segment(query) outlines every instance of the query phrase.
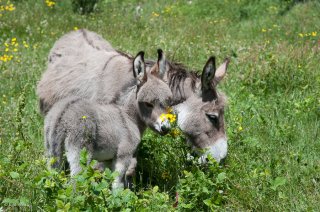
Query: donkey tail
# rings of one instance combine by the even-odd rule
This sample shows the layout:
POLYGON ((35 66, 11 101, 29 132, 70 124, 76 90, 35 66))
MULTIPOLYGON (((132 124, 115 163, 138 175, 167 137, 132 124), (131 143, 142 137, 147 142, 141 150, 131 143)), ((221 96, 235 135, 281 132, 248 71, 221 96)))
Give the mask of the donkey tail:
POLYGON ((45 141, 46 155, 48 159, 48 168, 62 169, 65 164, 63 159, 65 148, 65 140, 67 135, 67 131, 64 125, 64 115, 70 104, 76 100, 65 99, 58 102, 52 107, 45 118, 45 129, 44 127, 45 135, 45 141))
POLYGON ((55 129, 57 128, 48 126, 45 131, 46 135, 45 136, 46 147, 48 162, 48 168, 51 168, 60 170, 62 169, 64 165, 63 161, 64 143, 65 137, 66 139, 66 135, 65 133, 60 131, 55 129))

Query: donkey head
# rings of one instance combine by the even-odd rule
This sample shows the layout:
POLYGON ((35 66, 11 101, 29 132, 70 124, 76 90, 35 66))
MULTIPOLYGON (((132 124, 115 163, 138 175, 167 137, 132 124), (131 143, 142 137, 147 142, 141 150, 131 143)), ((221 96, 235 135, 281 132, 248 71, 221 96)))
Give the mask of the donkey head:
POLYGON ((167 106, 168 107, 172 97, 172 93, 169 87, 162 79, 164 73, 162 64, 164 60, 164 56, 161 50, 158 50, 158 61, 155 67, 151 71, 147 73, 146 71, 143 52, 138 53, 133 62, 133 74, 137 81, 138 88, 136 98, 138 105, 138 112, 141 120, 149 127, 156 132, 161 134, 165 134, 169 131, 170 127, 170 122, 166 118, 160 115, 166 113, 167 106))
POLYGON ((224 125, 224 107, 226 102, 226 98, 223 94, 216 91, 216 86, 225 75, 229 59, 226 59, 224 63, 216 70, 215 57, 210 57, 203 69, 201 80, 197 87, 199 88, 198 93, 195 93, 185 100, 186 101, 176 106, 176 110, 178 114, 178 124, 181 129, 187 136, 188 140, 197 151, 200 155, 201 153, 200 162, 205 162, 209 153, 218 163, 227 156, 227 140, 224 125))

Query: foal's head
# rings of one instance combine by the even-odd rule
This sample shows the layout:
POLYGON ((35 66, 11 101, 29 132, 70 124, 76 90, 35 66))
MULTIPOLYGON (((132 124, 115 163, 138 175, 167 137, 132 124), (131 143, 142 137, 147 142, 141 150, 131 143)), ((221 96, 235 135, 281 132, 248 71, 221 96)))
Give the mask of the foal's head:
POLYGON ((162 81, 163 74, 165 70, 162 64, 165 58, 162 52, 162 50, 158 50, 158 61, 154 70, 147 73, 146 70, 146 66, 144 60, 144 52, 139 52, 134 59, 133 64, 133 73, 137 83, 137 91, 136 98, 138 105, 138 109, 139 115, 142 121, 149 127, 156 132, 161 134, 165 134, 169 131, 170 127, 170 123, 168 119, 161 114, 165 114, 170 102, 172 97, 172 93, 169 87, 166 83, 162 81))

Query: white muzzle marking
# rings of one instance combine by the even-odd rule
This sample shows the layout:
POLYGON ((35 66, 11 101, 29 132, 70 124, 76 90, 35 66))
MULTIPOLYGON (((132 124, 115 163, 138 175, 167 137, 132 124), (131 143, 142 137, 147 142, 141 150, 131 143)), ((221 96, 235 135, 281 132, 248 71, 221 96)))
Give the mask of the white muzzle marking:
POLYGON ((199 162, 202 163, 206 163, 207 161, 206 162, 207 155, 209 155, 210 154, 218 163, 227 156, 227 151, 228 147, 227 140, 226 138, 221 138, 217 140, 213 145, 208 147, 206 152, 199 158, 199 162))
POLYGON ((156 122, 154 126, 155 130, 156 130, 161 133, 163 133, 167 131, 171 128, 170 121, 166 118, 161 118, 159 117, 156 122))

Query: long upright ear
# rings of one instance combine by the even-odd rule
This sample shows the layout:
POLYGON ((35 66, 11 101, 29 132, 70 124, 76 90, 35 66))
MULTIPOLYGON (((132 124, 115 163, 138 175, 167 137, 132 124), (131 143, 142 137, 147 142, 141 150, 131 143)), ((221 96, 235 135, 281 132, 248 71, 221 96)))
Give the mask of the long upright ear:
POLYGON ((157 67, 152 69, 151 71, 151 75, 152 74, 156 76, 160 76, 158 77, 162 78, 164 77, 164 75, 168 69, 168 62, 166 60, 164 52, 163 53, 162 49, 158 49, 157 52, 158 54, 157 67))
POLYGON ((209 58, 204 67, 203 70, 201 77, 201 86, 202 92, 206 90, 208 90, 212 88, 212 81, 214 78, 216 70, 215 57, 213 57, 213 56, 209 58))
POLYGON ((203 70, 201 77, 201 82, 202 100, 203 102, 210 101, 211 101, 217 98, 217 94, 215 90, 214 79, 216 71, 215 57, 210 57, 204 67, 203 70))
POLYGON ((157 51, 158 55, 158 59, 157 63, 159 68, 159 75, 162 79, 164 75, 167 70, 167 63, 165 55, 163 51, 161 50, 163 49, 158 49, 157 51))
POLYGON ((144 53, 143 51, 140 51, 136 56, 133 61, 133 74, 136 79, 138 79, 138 81, 143 82, 147 80, 147 76, 145 68, 144 53))
POLYGON ((226 58, 223 64, 220 65, 216 71, 214 79, 216 82, 217 83, 218 83, 223 79, 226 74, 227 68, 230 61, 230 59, 228 58, 226 58))

